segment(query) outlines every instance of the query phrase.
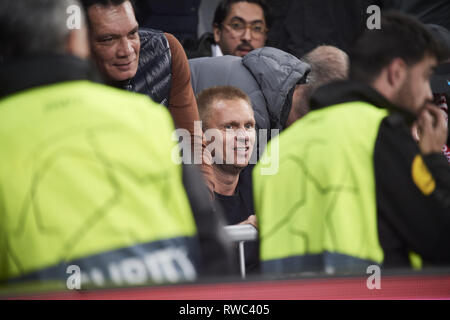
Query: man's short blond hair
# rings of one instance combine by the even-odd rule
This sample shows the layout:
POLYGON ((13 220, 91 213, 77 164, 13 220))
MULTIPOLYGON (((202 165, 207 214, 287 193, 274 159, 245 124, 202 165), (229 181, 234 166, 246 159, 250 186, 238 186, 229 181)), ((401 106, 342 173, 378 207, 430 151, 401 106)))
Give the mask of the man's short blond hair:
POLYGON ((200 118, 203 124, 203 130, 208 129, 208 121, 210 114, 211 108, 215 101, 220 100, 237 100, 241 99, 247 102, 253 114, 252 104, 250 99, 248 95, 240 89, 236 87, 230 86, 216 86, 209 88, 205 89, 197 95, 197 102, 200 118))

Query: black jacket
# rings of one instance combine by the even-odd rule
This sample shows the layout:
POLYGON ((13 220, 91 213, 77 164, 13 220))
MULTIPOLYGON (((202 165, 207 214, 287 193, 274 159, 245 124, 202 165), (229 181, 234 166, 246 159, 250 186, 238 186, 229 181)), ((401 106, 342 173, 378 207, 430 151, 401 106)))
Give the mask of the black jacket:
POLYGON ((205 33, 197 40, 187 39, 183 42, 183 46, 187 55, 188 59, 194 58, 205 57, 212 57, 212 52, 211 45, 215 44, 214 37, 212 33, 205 33))
POLYGON ((313 96, 311 102, 311 108, 316 109, 347 102, 356 101, 365 101, 377 107, 389 109, 389 116, 383 119, 380 125, 374 151, 374 167, 375 173, 378 233, 381 245, 384 252, 384 267, 405 267, 410 265, 409 255, 411 251, 421 254, 424 264, 450 264, 450 167, 444 155, 439 153, 422 155, 410 132, 410 124, 416 119, 413 115, 393 105, 375 90, 368 86, 362 84, 346 81, 333 83, 318 89, 313 96), (420 155, 435 184, 434 192, 426 196, 413 178, 416 173, 414 162, 420 155))

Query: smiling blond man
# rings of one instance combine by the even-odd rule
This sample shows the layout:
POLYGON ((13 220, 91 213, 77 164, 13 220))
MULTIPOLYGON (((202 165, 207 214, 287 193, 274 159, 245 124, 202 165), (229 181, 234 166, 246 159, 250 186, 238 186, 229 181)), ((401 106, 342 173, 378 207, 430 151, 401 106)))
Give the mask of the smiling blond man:
MULTIPOLYGON (((210 149, 213 157, 213 167, 215 190, 215 203, 223 209, 228 224, 251 224, 256 227, 256 219, 254 215, 252 189, 247 179, 240 179, 241 174, 250 174, 251 170, 244 170, 249 164, 255 143, 256 135, 254 114, 249 97, 240 89, 230 86, 218 86, 203 90, 197 98, 203 129, 207 138, 208 147, 214 146, 210 149)), ((258 267, 258 242, 248 242, 245 244, 246 268, 249 272, 257 271, 258 267)))

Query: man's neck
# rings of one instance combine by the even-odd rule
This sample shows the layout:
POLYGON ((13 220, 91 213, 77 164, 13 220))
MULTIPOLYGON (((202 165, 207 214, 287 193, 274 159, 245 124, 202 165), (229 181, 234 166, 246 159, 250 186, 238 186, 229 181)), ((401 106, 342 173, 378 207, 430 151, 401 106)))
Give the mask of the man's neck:
POLYGON ((239 177, 239 171, 235 172, 228 171, 223 168, 217 165, 213 165, 213 169, 215 180, 215 192, 219 194, 224 195, 230 196, 234 194, 238 183, 239 177))

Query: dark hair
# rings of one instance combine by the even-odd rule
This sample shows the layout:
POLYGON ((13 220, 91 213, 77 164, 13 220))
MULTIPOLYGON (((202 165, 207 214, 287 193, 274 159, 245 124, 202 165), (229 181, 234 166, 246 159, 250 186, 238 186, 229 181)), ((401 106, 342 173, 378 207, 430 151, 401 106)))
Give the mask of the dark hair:
POLYGON ((87 14, 88 9, 92 6, 94 5, 109 6, 118 6, 125 2, 129 1, 132 5, 134 10, 136 10, 135 4, 135 0, 80 0, 87 14))
POLYGON ((65 53, 66 44, 70 31, 67 26, 67 8, 72 5, 80 6, 79 2, 75 0, 43 0, 39 1, 31 0, 0 0, 0 62, 11 59, 28 56, 32 56, 46 54, 61 54, 65 53))
POLYGON ((445 60, 450 58, 450 31, 448 30, 444 27, 439 25, 433 24, 427 24, 426 26, 431 33, 435 38, 441 45, 443 48, 445 52, 445 60))
POLYGON ((86 13, 86 17, 89 27, 91 26, 88 12, 89 8, 94 5, 99 5, 107 7, 110 6, 119 6, 126 2, 130 2, 136 15, 136 10, 135 1, 133 0, 80 0, 83 6, 86 13))
POLYGON ((217 26, 220 28, 223 22, 229 14, 231 10, 231 6, 235 3, 244 2, 252 3, 258 5, 262 8, 267 28, 270 28, 271 20, 270 22, 269 10, 267 4, 265 0, 222 0, 217 7, 215 11, 213 22, 213 26, 217 26))
POLYGON ((442 48, 425 26, 417 19, 409 15, 398 12, 390 12, 381 16, 381 29, 366 30, 357 40, 350 51, 350 79, 363 82, 369 84, 380 74, 381 70, 391 62, 394 58, 400 58, 404 60, 406 64, 410 66, 419 62, 424 58, 426 54, 434 56, 440 61, 443 57, 444 52, 442 48))

